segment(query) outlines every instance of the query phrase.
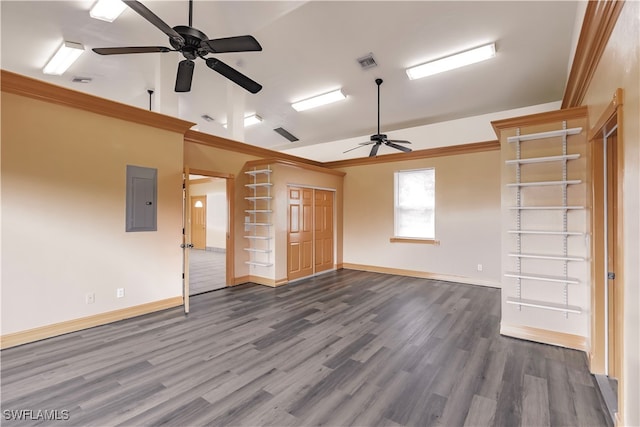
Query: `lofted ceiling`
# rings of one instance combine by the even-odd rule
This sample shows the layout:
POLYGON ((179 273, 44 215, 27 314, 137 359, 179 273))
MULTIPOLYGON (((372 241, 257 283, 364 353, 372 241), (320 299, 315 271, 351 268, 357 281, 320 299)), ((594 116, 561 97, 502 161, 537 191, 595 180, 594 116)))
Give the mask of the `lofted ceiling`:
MULTIPOLYGON (((266 1, 194 1, 193 26, 213 38, 251 34, 262 44, 263 52, 221 54, 217 57, 263 85, 263 90, 255 95, 243 93, 246 114, 258 113, 265 121, 245 129, 245 143, 281 150, 372 134, 376 129, 376 77, 383 78, 381 120, 383 132, 561 100, 565 88, 578 6, 576 2, 562 1, 407 1, 316 1, 300 2, 266 1), (497 58, 453 71, 413 81, 408 79, 404 68, 491 42, 496 42, 497 58), (342 87, 347 100, 299 113, 289 103, 342 87), (362 70, 356 59, 371 52, 379 66, 362 70), (272 130, 282 126, 301 140, 292 144, 272 130)), ((223 124, 233 103, 228 97, 230 83, 197 59, 191 93, 173 94, 174 69, 182 58, 177 52, 102 57, 89 50, 95 47, 128 46, 170 46, 165 35, 128 7, 113 24, 93 19, 88 15, 94 0, 62 1, 1 1, 2 68, 59 85, 147 109, 150 89, 154 89, 154 96, 177 101, 176 111, 181 118, 195 122, 199 131, 229 137, 223 124), (46 76, 41 69, 63 40, 82 43, 87 50, 63 76, 46 76), (92 78, 91 83, 72 83, 75 76, 92 78), (201 119, 203 113, 215 119, 212 123, 201 119), (164 69, 165 79, 158 77, 164 69)), ((188 24, 188 1, 141 1, 171 26, 188 24)))

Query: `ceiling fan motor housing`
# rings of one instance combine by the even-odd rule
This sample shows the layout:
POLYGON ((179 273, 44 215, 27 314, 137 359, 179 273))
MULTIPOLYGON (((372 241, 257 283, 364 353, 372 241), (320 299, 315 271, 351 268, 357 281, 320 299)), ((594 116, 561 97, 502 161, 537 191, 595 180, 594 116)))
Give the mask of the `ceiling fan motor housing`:
POLYGON ((182 46, 174 40, 170 38, 170 43, 173 48, 181 52, 185 58, 192 60, 199 56, 200 57, 207 55, 209 52, 206 48, 202 47, 204 41, 208 40, 208 37, 202 32, 192 27, 186 26, 176 26, 172 28, 184 38, 185 42, 182 46))

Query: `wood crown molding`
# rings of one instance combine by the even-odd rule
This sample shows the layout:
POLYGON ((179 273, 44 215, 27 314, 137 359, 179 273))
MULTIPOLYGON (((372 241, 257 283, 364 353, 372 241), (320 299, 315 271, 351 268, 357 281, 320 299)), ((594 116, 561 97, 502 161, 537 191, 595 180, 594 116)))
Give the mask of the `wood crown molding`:
POLYGON ((0 70, 0 87, 1 91, 31 98, 46 102, 91 112, 106 116, 183 134, 191 127, 195 125, 194 123, 109 100, 58 86, 42 81, 4 70, 0 70))
POLYGON ((599 63, 624 4, 624 0, 596 0, 588 2, 582 26, 561 107, 562 109, 580 106, 599 63))
POLYGON ((500 150, 500 144, 498 140, 489 141, 441 147, 413 151, 409 153, 399 153, 386 155, 378 157, 368 157, 328 162, 322 164, 328 168, 340 168, 373 164, 384 163, 430 158, 446 156, 467 154, 487 151, 500 150))
POLYGON ((276 151, 248 144, 225 138, 192 130, 188 130, 185 134, 185 142, 193 143, 210 146, 216 148, 227 150, 262 158, 274 158, 321 167, 324 165, 322 163, 290 155, 276 151))
POLYGON ((501 323, 500 328, 500 334, 503 335, 526 340, 564 347, 588 352, 587 340, 586 337, 554 331, 526 326, 505 324, 501 323))
POLYGON ((180 296, 126 308, 81 318, 53 324, 24 331, 3 335, 1 338, 0 348, 3 349, 41 340, 106 324, 129 318, 151 313, 183 305, 183 298, 180 296))
POLYGON ((500 138, 501 131, 505 129, 520 127, 524 127, 547 124, 555 122, 561 122, 565 120, 578 119, 582 119, 588 117, 588 109, 585 105, 581 107, 578 107, 558 110, 505 119, 493 121, 491 123, 495 133, 500 138))
POLYGON ((245 169, 256 167, 265 166, 271 164, 278 164, 297 168, 316 172, 329 174, 343 177, 347 174, 344 172, 331 169, 322 166, 318 166, 304 162, 289 160, 278 158, 268 158, 264 159, 249 161, 245 163, 245 169))

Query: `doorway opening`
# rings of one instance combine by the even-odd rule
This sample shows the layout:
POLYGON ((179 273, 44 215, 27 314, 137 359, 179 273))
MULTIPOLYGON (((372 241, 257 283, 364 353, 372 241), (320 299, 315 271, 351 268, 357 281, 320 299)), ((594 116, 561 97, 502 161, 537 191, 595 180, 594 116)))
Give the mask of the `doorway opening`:
POLYGON ((188 312, 188 297, 198 294, 223 288, 232 284, 234 275, 233 268, 233 205, 234 183, 233 175, 218 173, 212 171, 185 169, 184 222, 184 285, 185 311, 188 312))
POLYGON ((591 369, 594 373, 599 387, 613 422, 621 409, 618 400, 618 390, 622 388, 623 318, 622 241, 623 237, 622 222, 623 193, 620 180, 622 168, 620 148, 621 107, 622 93, 618 90, 612 102, 590 133, 593 187, 592 222, 593 243, 592 248, 592 313, 592 334, 591 369))

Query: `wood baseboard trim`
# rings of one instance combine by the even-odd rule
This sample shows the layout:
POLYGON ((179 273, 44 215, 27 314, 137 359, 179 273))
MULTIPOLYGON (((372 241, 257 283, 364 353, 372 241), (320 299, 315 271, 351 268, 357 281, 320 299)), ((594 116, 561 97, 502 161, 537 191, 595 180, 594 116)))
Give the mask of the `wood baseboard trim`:
POLYGON ((273 279, 257 276, 249 275, 237 277, 234 281, 234 286, 235 286, 247 283, 253 283, 265 286, 273 287, 277 287, 285 285, 289 283, 287 278, 279 279, 273 279))
POLYGON ((501 335, 558 346, 584 351, 588 352, 586 337, 576 335, 519 325, 510 325, 501 323, 500 332, 501 335))
POLYGON ((435 273, 411 270, 391 268, 367 265, 347 263, 342 263, 341 268, 356 270, 398 275, 403 276, 421 278, 444 281, 475 285, 498 288, 501 288, 501 284, 491 281, 475 279, 462 276, 439 274, 435 273))
POLYGON ((0 340, 0 348, 4 349, 61 335, 103 325, 125 319, 180 306, 183 304, 183 298, 180 296, 126 308, 90 316, 53 324, 24 331, 3 335, 0 340))

